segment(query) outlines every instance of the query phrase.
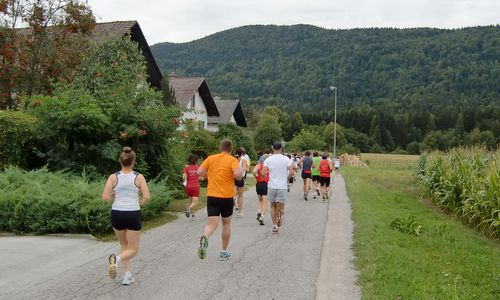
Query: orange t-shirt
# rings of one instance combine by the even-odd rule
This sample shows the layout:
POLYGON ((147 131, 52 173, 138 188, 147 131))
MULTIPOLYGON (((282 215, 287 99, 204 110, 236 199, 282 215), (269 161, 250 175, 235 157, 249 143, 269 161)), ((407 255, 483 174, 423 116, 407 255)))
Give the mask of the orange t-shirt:
POLYGON ((233 170, 240 168, 238 160, 234 157, 227 153, 223 152, 218 154, 212 155, 206 158, 200 166, 200 168, 207 170, 208 174, 207 196, 222 198, 231 198, 235 196, 234 179, 233 170))

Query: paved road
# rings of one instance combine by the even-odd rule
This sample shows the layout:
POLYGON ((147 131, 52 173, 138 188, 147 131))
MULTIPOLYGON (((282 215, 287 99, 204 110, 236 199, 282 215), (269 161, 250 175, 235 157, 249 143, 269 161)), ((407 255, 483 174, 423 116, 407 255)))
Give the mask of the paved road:
MULTIPOLYGON (((347 202, 347 196, 335 197, 329 205, 317 200, 303 201, 299 181, 292 187, 286 208, 283 228, 278 235, 272 234, 269 213, 265 225, 261 227, 255 219, 257 199, 253 188, 245 193, 246 212, 244 218, 233 218, 233 231, 229 250, 233 256, 230 261, 222 262, 216 258, 220 249, 220 229, 210 238, 207 259, 199 260, 196 255, 197 244, 206 220, 205 210, 199 213, 197 221, 192 222, 183 217, 176 221, 144 233, 140 252, 133 262, 132 269, 136 281, 130 286, 122 286, 119 280, 112 280, 107 277, 107 256, 118 248, 114 243, 90 242, 83 247, 77 243, 61 252, 55 268, 59 273, 51 269, 55 265, 46 260, 54 260, 53 256, 42 256, 40 260, 30 259, 27 267, 18 269, 14 279, 5 279, 4 259, 0 259, 0 272, 2 276, 0 298, 11 299, 33 299, 38 298, 59 299, 277 299, 356 299, 360 296, 353 291, 342 294, 344 284, 352 288, 355 275, 348 261, 353 258, 350 250, 350 235, 353 227, 333 227, 331 211, 337 201, 347 202), (347 283, 331 285, 344 274, 348 277, 347 283), (347 249, 347 256, 334 254, 340 249, 347 249), (340 240, 330 233, 341 229, 340 240), (320 276, 320 260, 322 265, 329 263, 334 265, 322 268, 320 276), (24 281, 20 276, 25 272, 24 281), (324 229, 328 226, 327 235, 324 229)), ((350 211, 338 211, 339 216, 350 220, 350 211)), ((4 238, 0 238, 0 250, 6 249, 4 238)), ((349 205, 341 205, 339 209, 349 209, 349 205)))

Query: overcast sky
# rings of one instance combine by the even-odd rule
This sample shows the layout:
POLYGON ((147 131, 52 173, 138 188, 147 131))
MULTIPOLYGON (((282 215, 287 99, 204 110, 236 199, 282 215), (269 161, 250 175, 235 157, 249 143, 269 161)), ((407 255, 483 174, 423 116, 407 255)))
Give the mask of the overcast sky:
POLYGON ((99 22, 126 20, 137 20, 140 25, 149 44, 161 42, 188 42, 224 30, 250 24, 274 24, 278 25, 309 24, 331 29, 361 28, 368 27, 396 27, 400 28, 417 27, 455 28, 468 26, 500 24, 500 0, 141 0, 87 0, 99 22))

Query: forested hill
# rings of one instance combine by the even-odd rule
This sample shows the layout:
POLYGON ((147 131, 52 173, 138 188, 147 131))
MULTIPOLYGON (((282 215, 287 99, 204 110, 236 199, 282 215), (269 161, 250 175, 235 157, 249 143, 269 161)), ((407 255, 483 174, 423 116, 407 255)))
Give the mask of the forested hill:
POLYGON ((463 102, 486 103, 500 100, 500 26, 477 27, 454 30, 428 29, 375 29, 329 30, 307 25, 283 26, 267 26, 255 25, 228 30, 188 43, 179 44, 165 43, 155 45, 151 48, 163 71, 189 76, 202 76, 207 78, 212 91, 216 94, 241 98, 247 105, 278 104, 287 110, 300 111, 315 109, 317 103, 331 103, 331 94, 327 91, 330 85, 338 86, 342 104, 355 104, 389 100, 411 105, 454 104, 463 102))
MULTIPOLYGON (((338 86, 339 121, 342 125, 369 134, 374 109, 386 127, 396 126, 398 119, 406 119, 406 137, 414 126, 418 132, 407 140, 422 140, 426 133, 433 130, 444 130, 454 127, 466 132, 476 128, 492 131, 497 138, 500 134, 500 31, 500 26, 486 26, 449 30, 425 28, 411 29, 371 29, 329 30, 307 25, 282 26, 266 25, 254 25, 227 30, 192 42, 179 44, 165 43, 152 46, 153 53, 164 72, 174 72, 180 76, 202 76, 206 78, 213 94, 225 97, 240 97, 246 110, 259 109, 267 105, 275 105, 288 112, 300 111, 306 124, 332 121, 333 99, 329 86, 338 86), (457 119, 465 124, 457 124, 457 119)), ((405 146, 405 139, 395 143, 405 146)), ((396 129, 388 129, 394 137, 396 129)))

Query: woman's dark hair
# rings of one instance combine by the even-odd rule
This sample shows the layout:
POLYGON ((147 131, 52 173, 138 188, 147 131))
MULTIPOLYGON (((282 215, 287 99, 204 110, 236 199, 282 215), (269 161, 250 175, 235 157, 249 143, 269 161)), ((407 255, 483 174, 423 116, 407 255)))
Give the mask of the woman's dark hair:
POLYGON ((305 156, 310 156, 311 152, 310 154, 310 151, 306 151, 305 154, 305 156))
POLYGON ((327 153, 323 153, 322 155, 322 159, 327 159, 328 158, 328 154, 327 153))
POLYGON ((245 155, 246 154, 246 150, 242 147, 241 147, 237 149, 236 149, 235 153, 237 157, 240 157, 245 155))
POLYGON ((188 157, 188 162, 192 165, 198 164, 197 163, 199 159, 200 158, 196 155, 192 154, 188 157))
POLYGON ((314 150, 313 155, 315 157, 319 156, 319 154, 316 150, 315 152, 314 150))
POLYGON ((130 147, 126 146, 127 147, 124 147, 121 154, 120 155, 119 160, 121 165, 125 167, 131 166, 135 161, 136 155, 136 153, 130 147))

